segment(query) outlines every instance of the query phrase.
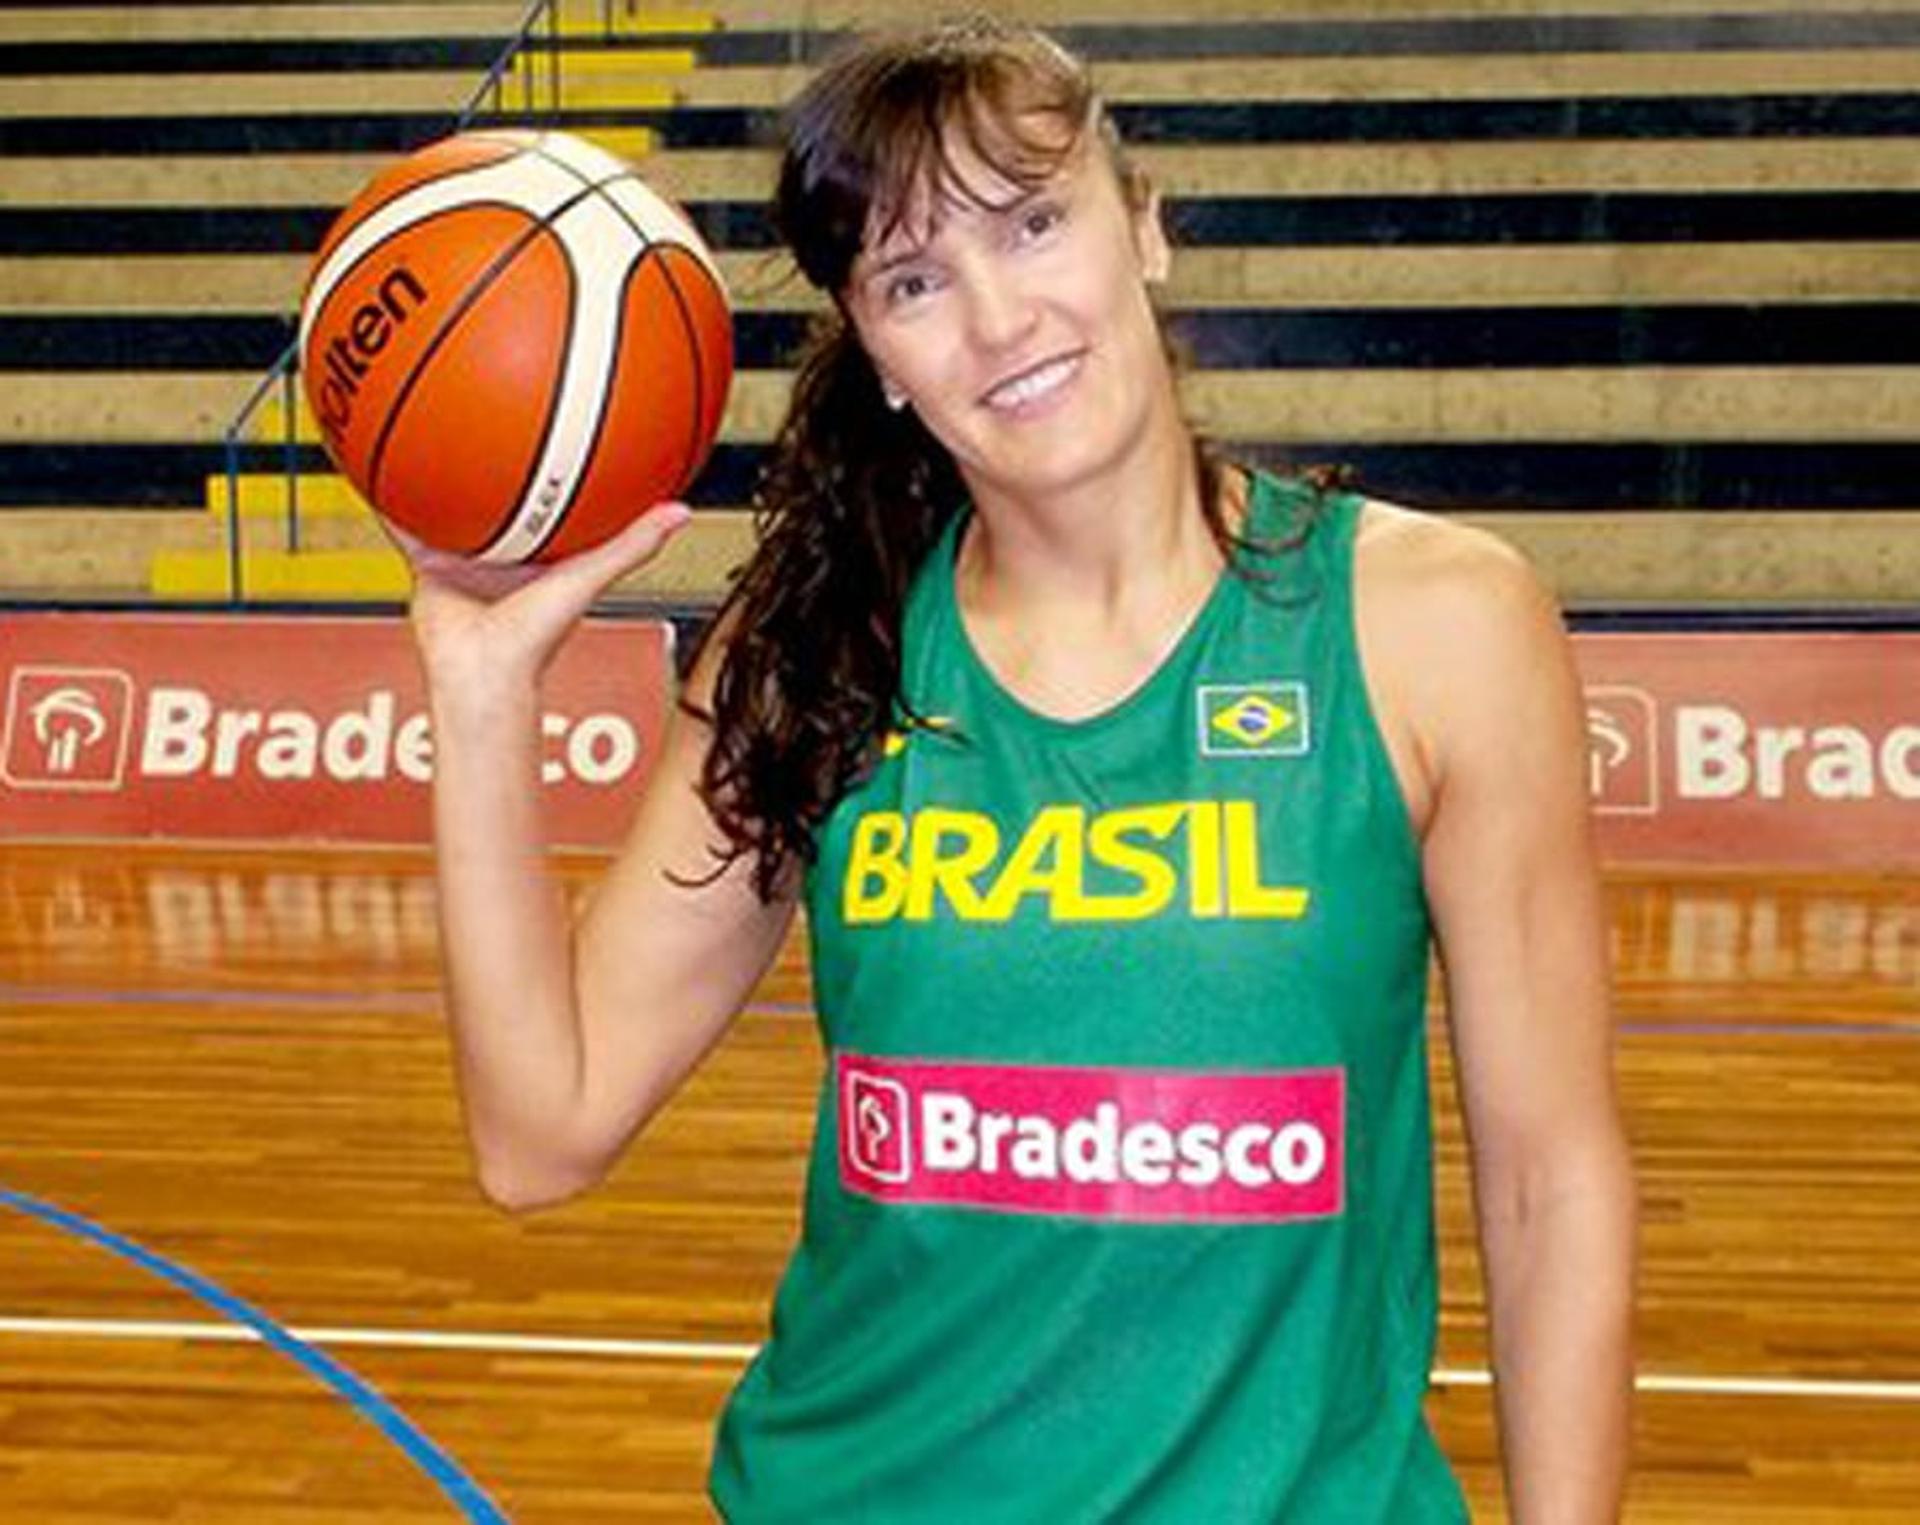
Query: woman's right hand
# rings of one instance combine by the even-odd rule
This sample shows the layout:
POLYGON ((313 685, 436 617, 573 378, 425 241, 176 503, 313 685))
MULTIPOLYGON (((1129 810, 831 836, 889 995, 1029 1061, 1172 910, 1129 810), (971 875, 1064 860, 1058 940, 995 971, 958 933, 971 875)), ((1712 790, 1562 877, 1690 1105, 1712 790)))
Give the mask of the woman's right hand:
POLYGON ((415 579, 409 614, 430 684, 438 688, 444 680, 467 690, 475 683, 532 686, 569 632, 601 594, 623 577, 650 561, 692 516, 685 503, 670 501, 655 505, 617 535, 595 547, 550 564, 493 565, 431 547, 382 518, 381 523, 409 563, 415 579))

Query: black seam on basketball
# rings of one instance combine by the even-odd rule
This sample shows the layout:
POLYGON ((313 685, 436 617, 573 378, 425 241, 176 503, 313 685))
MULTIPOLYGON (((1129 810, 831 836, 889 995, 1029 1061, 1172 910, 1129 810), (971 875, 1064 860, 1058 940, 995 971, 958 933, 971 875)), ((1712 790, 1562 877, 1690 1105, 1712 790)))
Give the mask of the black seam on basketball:
MULTIPOLYGON (((551 224, 589 193, 584 191, 537 220, 506 248, 469 288, 429 340, 395 396, 370 455, 367 475, 369 499, 378 503, 378 479, 388 441, 415 388, 456 324, 538 235, 551 229, 551 224)), ((467 207, 494 203, 468 203, 467 207)), ((525 207, 514 207, 519 212, 526 214, 525 207)))
MULTIPOLYGON (((463 166, 399 188, 381 200, 363 209, 362 213, 355 226, 361 226, 375 214, 405 197, 428 187, 436 186, 467 176, 495 170, 512 163, 514 159, 533 151, 531 145, 516 145, 516 152, 477 166, 463 166)), ((314 279, 320 274, 321 267, 316 265, 303 292, 301 306, 303 310, 311 293, 314 279)), ((355 260, 335 282, 336 286, 360 264, 361 260, 355 260)), ((462 203, 462 206, 494 204, 490 202, 462 203)), ((501 141, 489 137, 487 141, 501 141)), ((518 207, 517 210, 525 211, 525 207, 518 207)), ((328 236, 334 231, 329 227, 328 236)), ((484 134, 475 134, 472 136, 487 136, 484 134)), ((323 247, 327 239, 323 236, 323 247)), ((432 216, 443 215, 435 212, 432 216)))
MULTIPOLYGON (((535 228, 545 224, 523 205, 503 201, 483 200, 466 202, 423 215, 384 240, 377 242, 349 264, 336 279, 323 307, 331 304, 344 284, 370 260, 388 246, 392 238, 401 233, 408 233, 458 213, 479 209, 497 209, 518 213, 533 220, 535 228)), ((320 313, 316 312, 314 326, 317 330, 320 313)), ((302 312, 307 307, 303 297, 302 312)))
POLYGON ((626 299, 638 274, 646 266, 645 252, 628 263, 615 309, 613 339, 606 382, 601 391, 591 437, 583 454, 581 470, 577 473, 565 503, 556 506, 534 545, 527 552, 528 559, 537 554, 556 536, 578 499, 581 489, 594 468, 612 409, 613 398, 617 395, 623 355, 621 344, 625 332, 626 299))
MULTIPOLYGON (((527 152, 567 174, 585 189, 567 204, 568 211, 592 195, 598 196, 640 241, 640 253, 629 264, 616 309, 614 339, 606 387, 601 396, 601 406, 594 424, 594 431, 564 505, 557 505, 527 556, 534 556, 552 539, 577 500, 581 488, 593 467, 608 415, 620 361, 619 342, 624 333, 625 299, 635 275, 644 264, 655 242, 616 200, 604 194, 604 187, 624 180, 640 181, 638 173, 622 163, 616 173, 600 180, 544 147, 544 135, 527 145, 527 152)), ((511 527, 511 520, 497 529, 484 548, 490 548, 511 527)), ((568 340, 570 355, 571 327, 569 323, 568 340)), ((570 278, 572 261, 568 261, 570 278)), ((517 517, 518 503, 513 512, 517 517)))
POLYGON ((608 206, 640 238, 644 250, 649 250, 660 243, 669 243, 674 247, 690 247, 673 240, 656 240, 617 200, 605 194, 606 187, 631 180, 660 202, 688 231, 692 231, 691 221, 680 208, 650 186, 635 168, 611 155, 621 166, 615 174, 596 180, 566 160, 547 151, 537 143, 528 145, 527 151, 571 175, 581 183, 601 193, 608 206))
MULTIPOLYGON (((630 168, 596 181, 576 167, 534 145, 532 152, 579 179, 634 235, 642 246, 639 255, 631 262, 622 284, 615 320, 615 334, 607 390, 582 469, 566 502, 529 554, 535 554, 558 530, 559 516, 570 511, 598 453, 619 374, 627 298, 638 275, 650 258, 663 249, 693 250, 679 242, 654 239, 626 207, 605 192, 607 187, 627 180, 635 183, 650 195, 655 194, 638 173, 630 168)), ((707 402, 705 357, 686 296, 680 288, 670 263, 659 261, 661 277, 679 312, 694 375, 693 403, 681 466, 675 474, 674 492, 683 492, 704 459, 701 444, 707 402)), ((724 305, 718 281, 695 255, 700 271, 724 305)))
MULTIPOLYGON (((694 401, 686 448, 674 491, 685 490, 705 458, 700 446, 706 405, 704 355, 685 294, 681 290, 671 266, 663 260, 660 264, 662 277, 680 313, 694 372, 694 401)), ((657 195, 636 171, 628 168, 603 180, 591 181, 577 168, 544 152, 536 144, 534 152, 574 174, 591 188, 640 240, 643 249, 634 266, 642 265, 660 248, 682 248, 693 254, 691 247, 676 241, 654 239, 623 205, 606 193, 606 187, 624 181, 633 181, 650 195, 657 195)), ((696 263, 725 306, 724 295, 718 281, 695 254, 696 263)))
MULTIPOLYGON (((705 458, 700 446, 706 405, 706 380, 704 355, 685 294, 681 290, 670 263, 660 261, 661 274, 680 314, 694 373, 694 402, 687 443, 674 492, 684 492, 705 458)), ((603 200, 642 242, 642 252, 635 264, 640 265, 662 248, 694 250, 678 241, 654 240, 621 203, 605 193, 606 186, 632 180, 650 195, 657 195, 636 172, 629 169, 593 185, 603 200)), ((724 304, 724 295, 717 281, 696 254, 696 263, 724 304)))
MULTIPOLYGON (((620 158, 603 149, 619 168, 615 174, 600 180, 562 157, 551 152, 542 145, 542 141, 537 140, 527 145, 526 151, 567 173, 584 186, 595 189, 622 179, 639 179, 637 173, 620 158)), ((548 135, 542 132, 541 139, 548 135)))
MULTIPOLYGON (((702 463, 701 441, 706 405, 704 357, 699 336, 686 296, 681 290, 673 268, 665 258, 659 260, 661 275, 680 312, 694 373, 694 399, 686 449, 674 492, 683 492, 702 463)), ((685 248, 678 244, 661 244, 650 247, 637 263, 643 263, 657 251, 685 248)), ((711 282, 712 278, 701 264, 700 275, 711 282)))
POLYGON ((641 242, 643 258, 658 242, 618 201, 605 193, 606 187, 626 181, 634 182, 650 195, 657 195, 634 169, 624 166, 616 173, 601 179, 594 179, 575 166, 535 145, 529 151, 571 175, 581 184, 599 195, 613 213, 626 224, 641 242))
MULTIPOLYGON (((597 458, 620 373, 628 298, 634 283, 652 255, 661 248, 683 248, 680 244, 660 244, 651 239, 644 228, 614 199, 604 194, 604 186, 624 180, 632 180, 647 188, 636 173, 628 170, 602 181, 590 181, 563 161, 540 155, 570 171, 618 217, 640 241, 641 251, 627 266, 615 310, 613 342, 606 385, 581 467, 564 505, 558 505, 527 556, 537 554, 556 535, 566 516, 570 513, 597 458)), ((695 370, 695 396, 692 440, 696 448, 704 405, 701 353, 684 300, 673 281, 671 270, 662 263, 662 274, 679 308, 695 370)), ((684 456, 677 489, 684 487, 691 474, 690 456, 684 456)), ((487 544, 491 546, 506 529, 504 525, 487 544)), ((568 204, 570 209, 587 199, 583 196, 568 204)))
MULTIPOLYGON (((504 515, 474 554, 486 554, 512 529, 527 501, 528 495, 537 485, 538 473, 553 434, 569 368, 578 299, 578 286, 571 256, 566 249, 564 239, 555 235, 563 256, 563 268, 567 281, 567 302, 556 381, 539 439, 518 492, 510 501, 504 515)), ((548 528, 526 555, 531 556, 550 535, 577 494, 589 458, 583 458, 581 470, 576 475, 564 508, 557 505, 549 515, 548 528)))

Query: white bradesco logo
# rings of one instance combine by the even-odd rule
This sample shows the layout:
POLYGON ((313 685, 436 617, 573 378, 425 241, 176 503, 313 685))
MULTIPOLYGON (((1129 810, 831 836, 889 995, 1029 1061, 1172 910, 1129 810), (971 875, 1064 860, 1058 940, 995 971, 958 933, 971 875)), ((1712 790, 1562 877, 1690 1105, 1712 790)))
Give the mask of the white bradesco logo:
MULTIPOLYGON (((362 702, 324 714, 291 706, 273 710, 221 707, 207 691, 187 686, 154 686, 147 695, 139 765, 141 775, 154 778, 231 777, 249 774, 268 780, 379 781, 396 775, 423 784, 432 778, 432 740, 425 711, 400 715, 394 691, 374 688, 362 702)), ((542 782, 554 785, 570 779, 599 787, 619 782, 633 772, 639 760, 639 737, 633 722, 624 715, 604 711, 575 718, 547 711, 540 726, 547 746, 541 765, 542 782)))
POLYGON ((4 738, 0 740, 0 779, 17 790, 110 791, 122 786, 127 755, 133 681, 121 670, 54 666, 19 666, 10 674, 4 738))

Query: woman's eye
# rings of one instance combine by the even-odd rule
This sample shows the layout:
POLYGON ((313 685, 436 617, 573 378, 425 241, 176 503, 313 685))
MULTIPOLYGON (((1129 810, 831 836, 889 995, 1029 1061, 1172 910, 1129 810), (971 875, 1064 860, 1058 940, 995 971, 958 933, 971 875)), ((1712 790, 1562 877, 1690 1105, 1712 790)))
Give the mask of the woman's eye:
POLYGON ((928 278, 923 273, 913 272, 897 276, 889 282, 885 290, 886 301, 890 304, 912 301, 926 294, 931 288, 928 278))
POLYGON ((1041 237, 1054 229, 1064 219, 1064 213, 1059 207, 1049 204, 1040 204, 1028 210, 1021 219, 1020 226, 1023 236, 1030 240, 1041 237))

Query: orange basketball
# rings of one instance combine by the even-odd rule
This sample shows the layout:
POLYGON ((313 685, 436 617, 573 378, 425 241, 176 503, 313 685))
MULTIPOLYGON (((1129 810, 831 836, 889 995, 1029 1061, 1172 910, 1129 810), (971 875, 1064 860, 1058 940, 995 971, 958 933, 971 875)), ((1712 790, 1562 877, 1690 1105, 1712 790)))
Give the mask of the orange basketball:
POLYGON ((378 176, 336 220, 316 258, 302 305, 300 351, 306 396, 330 456, 363 496, 391 521, 433 546, 493 562, 548 561, 598 544, 656 502, 683 493, 712 448, 732 375, 731 326, 726 294, 714 260, 681 210, 647 187, 624 161, 572 135, 501 130, 466 133, 432 144, 378 176))

